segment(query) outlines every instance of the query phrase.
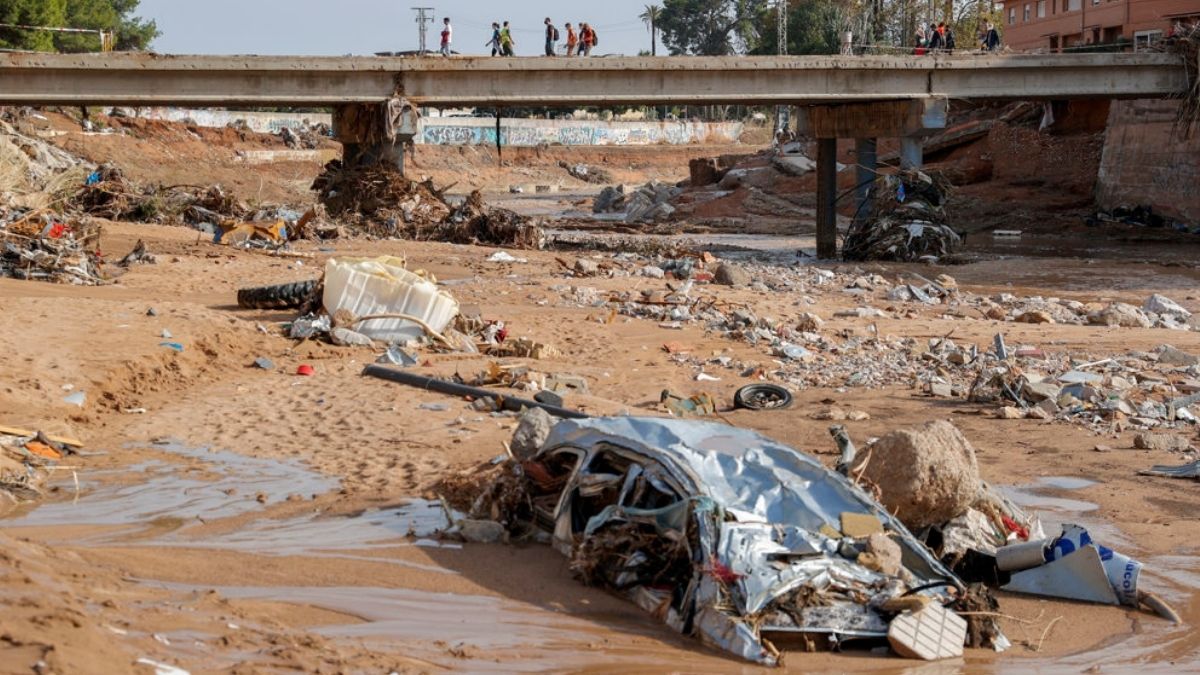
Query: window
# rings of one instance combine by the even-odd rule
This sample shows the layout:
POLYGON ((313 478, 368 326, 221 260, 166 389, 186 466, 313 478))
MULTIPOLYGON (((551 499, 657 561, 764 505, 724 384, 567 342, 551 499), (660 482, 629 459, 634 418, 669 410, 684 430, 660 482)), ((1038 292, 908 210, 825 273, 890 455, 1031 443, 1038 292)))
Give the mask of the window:
POLYGON ((1082 0, 1066 0, 1067 4, 1067 11, 1078 11, 1082 9, 1082 0))
POLYGON ((1038 0, 1037 7, 1037 18, 1046 18, 1046 0, 1038 0))
POLYGON ((1092 4, 1093 6, 1097 6, 1101 4, 1101 0, 1092 0, 1092 4))
POLYGON ((1025 3, 1023 11, 1023 17, 1022 22, 1029 22, 1031 18, 1031 4, 1025 3))
POLYGON ((1015 7, 1009 8, 1008 23, 1010 25, 1016 24, 1016 12, 1015 7))
POLYGON ((1144 31, 1138 31, 1134 33, 1134 51, 1143 50, 1161 39, 1163 35, 1163 30, 1148 30, 1144 31))

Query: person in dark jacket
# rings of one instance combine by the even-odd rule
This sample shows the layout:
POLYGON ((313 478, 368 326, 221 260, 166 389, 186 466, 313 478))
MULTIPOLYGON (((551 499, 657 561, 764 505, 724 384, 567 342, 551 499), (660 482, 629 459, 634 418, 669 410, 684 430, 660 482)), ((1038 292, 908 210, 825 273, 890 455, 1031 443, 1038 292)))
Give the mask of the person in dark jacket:
POLYGON ((982 47, 987 51, 997 51, 1000 47, 1001 42, 998 32, 993 24, 990 21, 987 25, 987 29, 982 47))
POLYGON ((942 49, 944 47, 943 36, 941 32, 939 32, 937 25, 930 23, 927 40, 928 40, 927 46, 930 51, 942 49))
POLYGON ((945 48, 948 51, 953 51, 956 46, 955 35, 952 27, 946 25, 944 34, 945 48))

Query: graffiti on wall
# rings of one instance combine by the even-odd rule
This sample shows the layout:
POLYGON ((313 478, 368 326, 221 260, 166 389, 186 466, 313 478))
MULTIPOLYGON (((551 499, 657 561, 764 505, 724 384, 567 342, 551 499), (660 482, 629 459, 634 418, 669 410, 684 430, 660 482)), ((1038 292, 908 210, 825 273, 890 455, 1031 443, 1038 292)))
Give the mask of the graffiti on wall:
MULTIPOLYGON (((735 143, 743 130, 740 122, 715 123, 695 122, 610 122, 590 121, 568 122, 556 120, 502 120, 500 134, 501 145, 515 147, 534 147, 544 145, 652 145, 661 144, 678 145, 713 142, 718 143, 735 143)), ((417 138, 418 143, 434 145, 493 145, 497 142, 494 120, 476 119, 425 119, 421 120, 422 129, 417 138)))

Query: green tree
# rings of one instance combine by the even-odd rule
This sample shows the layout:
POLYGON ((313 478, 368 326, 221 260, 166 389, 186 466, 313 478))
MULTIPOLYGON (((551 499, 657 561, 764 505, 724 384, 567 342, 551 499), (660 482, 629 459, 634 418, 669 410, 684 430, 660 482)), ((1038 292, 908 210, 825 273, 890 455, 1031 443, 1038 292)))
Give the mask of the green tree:
MULTIPOLYGON (((788 55, 838 54, 840 50, 842 32, 850 28, 856 19, 853 6, 845 0, 805 0, 791 5, 788 14, 788 55)), ((764 31, 758 47, 754 50, 754 54, 778 54, 777 31, 764 31)), ((772 7, 763 13, 762 22, 769 22, 774 26, 777 11, 772 7)))
MULTIPOLYGON (((118 50, 144 50, 160 34, 154 22, 144 20, 135 16, 140 0, 0 0, 0 23, 36 26, 77 28, 109 31, 114 34, 114 48, 118 50)), ((44 51, 75 52, 99 51, 101 45, 99 35, 82 33, 59 33, 21 29, 0 29, 0 47, 44 51)))
POLYGON ((662 34, 664 43, 672 54, 721 55, 750 52, 757 47, 760 40, 761 15, 769 0, 665 0, 658 24, 662 34))
MULTIPOLYGON (((37 26, 61 26, 65 24, 67 0, 0 0, 0 23, 16 25, 37 26)), ((45 51, 54 50, 53 33, 22 29, 0 28, 0 48, 11 49, 45 51)))
POLYGON ((657 44, 657 24, 661 17, 662 11, 662 7, 657 5, 646 5, 643 12, 639 17, 647 27, 651 35, 651 45, 650 56, 656 56, 657 52, 656 48, 657 44))

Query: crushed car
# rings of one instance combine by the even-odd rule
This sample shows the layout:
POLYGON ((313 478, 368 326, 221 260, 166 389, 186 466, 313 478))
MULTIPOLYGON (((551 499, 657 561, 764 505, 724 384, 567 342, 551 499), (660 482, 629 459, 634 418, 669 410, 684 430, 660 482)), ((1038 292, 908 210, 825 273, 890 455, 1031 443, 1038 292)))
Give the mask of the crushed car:
MULTIPOLYGON (((751 431, 715 423, 655 418, 618 417, 561 421, 533 457, 516 461, 479 499, 515 533, 523 526, 547 536, 584 582, 618 591, 677 631, 762 665, 777 665, 781 655, 775 643, 798 643, 809 648, 832 648, 850 640, 887 638, 892 619, 931 606, 938 611, 967 594, 962 581, 862 488, 803 453, 751 431)), ((950 639, 962 653, 962 633, 950 639)))

